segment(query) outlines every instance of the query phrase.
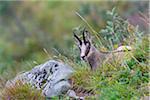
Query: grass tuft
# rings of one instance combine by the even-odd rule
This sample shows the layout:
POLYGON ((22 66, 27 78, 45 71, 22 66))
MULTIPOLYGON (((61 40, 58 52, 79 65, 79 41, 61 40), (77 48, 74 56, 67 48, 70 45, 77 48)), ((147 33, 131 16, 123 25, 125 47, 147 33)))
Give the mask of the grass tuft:
POLYGON ((44 96, 40 93, 42 92, 33 88, 28 84, 25 84, 18 80, 15 84, 16 85, 10 85, 9 87, 5 87, 2 92, 1 95, 1 99, 4 100, 17 100, 15 99, 20 100, 45 100, 44 96))

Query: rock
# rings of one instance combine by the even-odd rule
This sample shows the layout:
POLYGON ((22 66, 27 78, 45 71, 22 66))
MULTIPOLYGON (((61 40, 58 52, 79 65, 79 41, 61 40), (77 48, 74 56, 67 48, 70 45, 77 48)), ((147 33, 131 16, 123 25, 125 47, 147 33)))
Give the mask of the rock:
POLYGON ((50 83, 47 84, 43 91, 43 92, 47 97, 51 97, 61 95, 59 94, 65 93, 69 90, 71 86, 68 82, 69 81, 61 81, 56 84, 52 86, 51 85, 50 83))
POLYGON ((68 90, 67 93, 68 96, 78 100, 84 100, 84 97, 80 97, 76 95, 75 91, 71 90, 68 90))
POLYGON ((31 84, 31 86, 36 88, 43 91, 41 92, 47 97, 57 96, 63 94, 61 93, 66 93, 69 89, 71 87, 68 81, 68 80, 73 73, 74 71, 71 67, 67 65, 57 61, 53 60, 49 60, 43 64, 36 66, 30 71, 17 75, 13 80, 9 81, 6 83, 6 87, 8 87, 16 84, 17 80, 21 80, 24 83, 31 84))
POLYGON ((71 90, 68 90, 67 93, 68 96, 73 98, 77 99, 80 98, 76 95, 75 91, 71 90))

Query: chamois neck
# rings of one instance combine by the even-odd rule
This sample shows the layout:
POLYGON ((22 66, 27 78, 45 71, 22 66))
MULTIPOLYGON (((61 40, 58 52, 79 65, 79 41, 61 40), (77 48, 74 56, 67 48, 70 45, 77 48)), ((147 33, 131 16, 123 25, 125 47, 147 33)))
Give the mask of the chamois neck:
POLYGON ((99 51, 93 46, 91 46, 91 49, 88 55, 87 60, 92 70, 94 70, 99 66, 101 66, 103 61, 106 57, 107 53, 106 54, 99 51))

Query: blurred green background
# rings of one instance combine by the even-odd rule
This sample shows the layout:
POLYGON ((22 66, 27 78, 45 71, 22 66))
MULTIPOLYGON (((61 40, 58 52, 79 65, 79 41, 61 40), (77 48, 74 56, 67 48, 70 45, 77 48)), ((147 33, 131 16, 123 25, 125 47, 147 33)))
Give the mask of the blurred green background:
POLYGON ((87 20, 94 29, 94 30, 98 32, 106 26, 106 22, 109 18, 106 15, 106 10, 110 10, 115 6, 117 11, 124 19, 126 19, 133 25, 139 25, 140 30, 144 30, 146 35, 148 32, 148 25, 144 21, 140 19, 138 13, 141 12, 146 15, 148 15, 148 1, 109 1, 103 2, 105 1, 88 1, 84 0, 82 1, 25 1, 16 1, 10 2, 4 1, 0 1, 0 76, 10 76, 7 78, 10 78, 20 71, 29 69, 35 65, 43 62, 50 58, 55 58, 58 54, 58 52, 63 55, 68 57, 72 57, 72 49, 75 44, 72 33, 73 29, 77 27, 87 25, 74 13, 77 12, 87 20), (48 54, 44 51, 45 49, 48 53, 48 54))

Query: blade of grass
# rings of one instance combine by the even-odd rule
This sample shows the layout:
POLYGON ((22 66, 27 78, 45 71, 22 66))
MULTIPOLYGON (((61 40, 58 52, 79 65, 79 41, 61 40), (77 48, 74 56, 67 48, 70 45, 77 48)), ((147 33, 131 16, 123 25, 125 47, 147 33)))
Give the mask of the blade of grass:
POLYGON ((86 18, 84 18, 77 12, 76 11, 76 15, 80 17, 87 25, 92 31, 98 40, 100 45, 104 46, 103 45, 101 41, 102 39, 101 35, 99 38, 97 34, 98 34, 92 27, 85 19, 86 18))

